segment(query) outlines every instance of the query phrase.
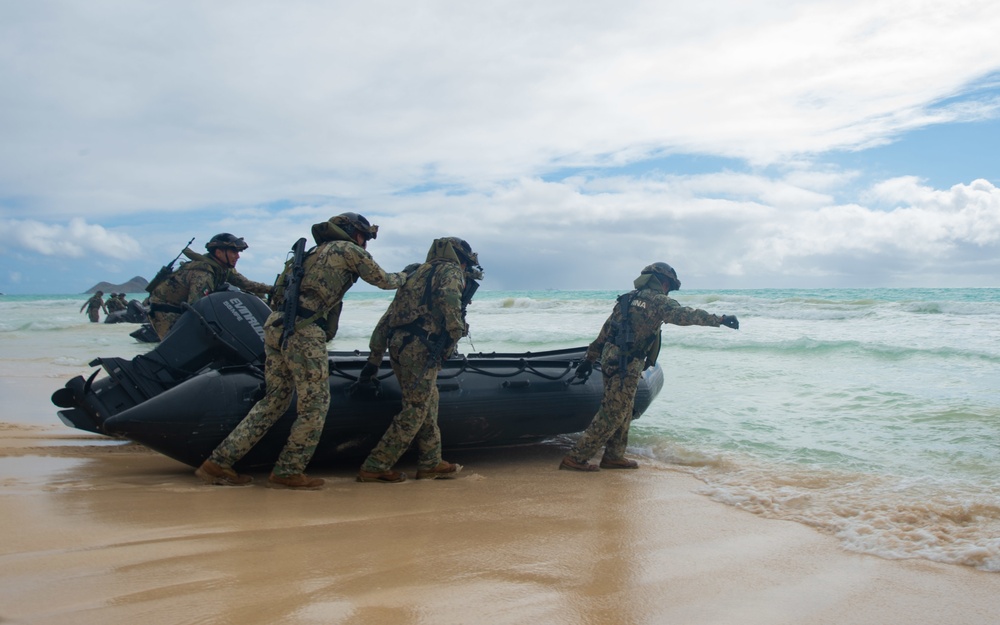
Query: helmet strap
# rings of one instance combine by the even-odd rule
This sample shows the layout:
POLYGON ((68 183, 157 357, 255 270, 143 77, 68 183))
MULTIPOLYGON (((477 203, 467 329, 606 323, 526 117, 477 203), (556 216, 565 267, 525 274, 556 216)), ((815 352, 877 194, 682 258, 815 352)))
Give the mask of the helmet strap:
POLYGON ((223 247, 218 247, 212 253, 213 257, 225 267, 231 269, 235 267, 235 264, 230 261, 229 251, 234 251, 233 248, 223 247))

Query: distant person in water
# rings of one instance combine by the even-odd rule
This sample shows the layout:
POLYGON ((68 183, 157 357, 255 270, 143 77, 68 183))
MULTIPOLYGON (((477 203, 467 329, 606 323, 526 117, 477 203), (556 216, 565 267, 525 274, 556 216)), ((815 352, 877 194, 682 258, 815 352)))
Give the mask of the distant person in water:
POLYGON ((604 324, 597 338, 588 348, 585 358, 577 368, 576 376, 585 379, 591 374, 594 362, 600 357, 604 388, 601 406, 586 431, 560 463, 559 469, 593 472, 602 469, 637 469, 638 463, 625 457, 637 386, 643 370, 655 364, 660 349, 661 325, 666 323, 684 326, 695 325, 718 327, 724 325, 733 329, 739 329, 737 317, 730 315, 716 315, 703 310, 684 307, 667 295, 671 291, 680 289, 681 284, 674 269, 663 261, 646 266, 634 282, 635 290, 620 296, 611 314, 604 324), (602 447, 604 451, 599 466, 589 462, 602 447))
POLYGON ((235 270, 241 252, 249 248, 243 238, 227 233, 221 233, 214 236, 205 246, 210 254, 183 264, 152 291, 149 298, 150 307, 149 320, 161 341, 184 311, 183 304, 192 304, 203 297, 218 290, 226 283, 248 292, 261 296, 269 294, 272 286, 249 280, 235 270))
POLYGON ((99 290, 94 293, 94 295, 84 303, 80 310, 81 314, 86 308, 90 322, 96 323, 99 322, 99 313, 102 309, 107 316, 108 310, 103 299, 103 292, 99 290))
POLYGON ((122 311, 126 309, 126 303, 120 298, 118 293, 112 292, 106 303, 106 307, 109 314, 112 313, 122 311))

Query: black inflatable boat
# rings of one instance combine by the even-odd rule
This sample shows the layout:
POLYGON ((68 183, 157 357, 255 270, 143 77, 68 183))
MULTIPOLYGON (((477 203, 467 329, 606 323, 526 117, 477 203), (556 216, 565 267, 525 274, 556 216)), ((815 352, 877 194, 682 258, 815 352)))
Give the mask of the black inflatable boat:
MULTIPOLYGON (((263 324, 270 310, 261 299, 243 292, 220 292, 201 299, 185 313, 155 349, 132 359, 98 358, 89 364, 102 367, 85 379, 78 375, 51 396, 61 420, 71 427, 137 442, 188 465, 198 466, 263 395, 263 324)), ((585 381, 574 377, 575 368, 584 355, 585 347, 532 353, 484 353, 452 356, 439 373, 439 423, 445 448, 506 446, 534 442, 585 429, 598 409, 602 393, 602 377, 598 370, 585 381)), ((327 464, 339 458, 367 455, 400 407, 400 388, 386 358, 382 364, 377 385, 357 386, 357 376, 367 359, 367 352, 329 352, 331 406, 312 466, 327 464)), ((294 405, 237 467, 244 469, 271 467, 286 439, 294 416, 294 405)), ((642 414, 663 386, 663 372, 658 366, 645 370, 635 401, 635 414, 642 414)))
POLYGON ((120 310, 109 314, 105 319, 105 323, 111 324, 118 323, 128 323, 143 324, 148 321, 148 310, 137 300, 134 299, 129 301, 124 310, 120 310))

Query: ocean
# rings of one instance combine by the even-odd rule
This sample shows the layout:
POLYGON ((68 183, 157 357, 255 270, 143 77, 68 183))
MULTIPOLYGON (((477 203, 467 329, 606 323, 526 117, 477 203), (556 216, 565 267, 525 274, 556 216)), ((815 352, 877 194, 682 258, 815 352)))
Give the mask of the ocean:
MULTIPOLYGON (((890 558, 919 558, 1000 572, 1000 289, 839 289, 831 290, 771 290, 681 291, 673 295, 684 305, 740 317, 741 329, 665 326, 660 361, 667 379, 663 390, 648 411, 632 425, 631 451, 699 478, 703 495, 754 514, 805 524, 836 537, 845 549, 890 558)), ((128 337, 132 324, 90 324, 79 310, 86 295, 20 296, 0 295, 0 394, 16 393, 20 378, 50 379, 53 392, 68 378, 91 371, 88 362, 96 356, 132 357, 151 348, 128 337)), ((596 336, 619 291, 490 291, 483 288, 469 309, 471 336, 460 345, 461 352, 533 351, 586 345, 596 336)), ((388 303, 391 293, 349 292, 339 334, 330 349, 366 349, 369 333, 388 303)), ((25 414, 2 414, 18 423, 59 424, 55 409, 46 399, 25 414)))

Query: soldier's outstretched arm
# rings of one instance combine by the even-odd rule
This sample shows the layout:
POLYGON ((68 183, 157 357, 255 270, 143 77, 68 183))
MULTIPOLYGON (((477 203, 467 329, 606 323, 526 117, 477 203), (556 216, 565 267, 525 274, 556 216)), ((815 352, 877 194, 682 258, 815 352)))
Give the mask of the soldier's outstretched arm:
POLYGON ((660 307, 659 313, 662 323, 684 326, 697 325, 715 327, 722 325, 722 316, 713 314, 701 309, 682 306, 674 299, 666 297, 657 298, 657 303, 660 307))
POLYGON ((387 273, 380 267, 367 251, 357 247, 358 252, 355 261, 355 269, 358 275, 366 282, 372 285, 385 290, 397 289, 405 283, 407 275, 403 272, 395 273, 387 273))
POLYGON ((234 270, 232 271, 229 279, 230 283, 244 291, 252 293, 259 296, 265 296, 270 294, 274 286, 250 280, 241 274, 234 270))
POLYGON ((589 345, 585 358, 592 363, 599 359, 610 334, 612 327, 612 316, 609 316, 605 321, 596 339, 589 345))

